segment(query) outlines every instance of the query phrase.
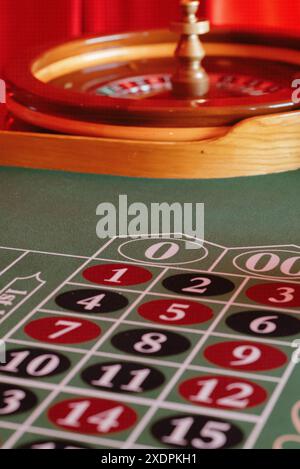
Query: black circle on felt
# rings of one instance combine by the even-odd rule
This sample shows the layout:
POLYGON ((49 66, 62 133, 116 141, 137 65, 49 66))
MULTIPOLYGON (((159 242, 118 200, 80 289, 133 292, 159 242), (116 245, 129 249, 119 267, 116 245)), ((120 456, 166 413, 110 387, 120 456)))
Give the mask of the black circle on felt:
POLYGON ((62 294, 56 297, 55 301, 57 305, 67 310, 83 313, 89 314, 108 313, 116 311, 128 306, 129 302, 124 296, 118 293, 107 290, 101 289, 79 289, 77 290, 69 291, 62 294), (85 306, 77 303, 97 296, 106 295, 101 301, 101 306, 96 306, 91 310, 87 310, 85 306))
POLYGON ((211 438, 205 437, 201 437, 201 430, 210 422, 218 424, 226 424, 230 425, 229 430, 223 433, 226 435, 226 442, 222 445, 214 449, 220 449, 231 448, 242 442, 244 438, 242 431, 235 425, 230 422, 220 419, 198 415, 187 414, 187 415, 179 414, 163 418, 157 421, 152 425, 151 430, 152 435, 163 445, 178 448, 189 448, 202 449, 195 446, 192 442, 196 439, 200 439, 206 443, 210 443, 211 438), (174 422, 188 418, 193 419, 193 423, 190 428, 184 436, 185 444, 179 445, 166 442, 165 438, 170 436, 175 429, 174 422))
POLYGON ((256 310, 254 311, 246 311, 233 314, 226 319, 226 324, 235 331, 245 334, 258 337, 285 337, 295 335, 300 332, 300 320, 297 318, 287 314, 268 310, 256 310), (251 329, 251 325, 255 320, 264 319, 272 324, 276 325, 276 328, 267 332, 263 324, 258 328, 258 333, 251 329))
POLYGON ((125 362, 116 362, 107 362, 94 364, 83 371, 81 375, 82 380, 89 385, 97 389, 101 389, 113 392, 128 393, 126 392, 136 393, 133 391, 124 390, 121 386, 128 385, 133 377, 130 373, 136 371, 147 369, 150 373, 149 374, 142 384, 142 392, 153 390, 161 386, 166 380, 162 372, 153 367, 139 363, 125 362), (121 365, 122 367, 116 376, 112 380, 110 387, 97 385, 93 384, 93 381, 98 381, 103 375, 105 371, 102 372, 101 367, 108 367, 116 365, 121 365))
POLYGON ((173 276, 165 278, 162 283, 165 288, 173 292, 185 295, 199 297, 214 296, 223 295, 233 291, 235 287, 234 283, 226 278, 209 274, 185 273, 187 274, 177 274, 173 276), (209 281, 210 283, 206 285, 204 281, 205 280, 209 281), (188 288, 193 290, 186 291, 184 290, 188 288), (198 284, 199 288, 196 288, 198 284))
POLYGON ((70 442, 66 440, 37 440, 32 442, 18 447, 17 449, 26 449, 30 450, 39 449, 41 448, 34 448, 34 446, 53 445, 53 449, 56 450, 63 450, 67 449, 71 447, 75 449, 89 449, 89 446, 87 446, 77 442, 70 442))
MULTIPOLYGON (((24 348, 18 349, 8 350, 6 354, 6 365, 0 365, 0 374, 12 375, 18 377, 28 378, 33 379, 40 379, 57 375, 66 371, 71 367, 71 361, 65 355, 55 352, 52 350, 32 348, 24 348), (50 372, 44 375, 36 376, 28 372, 28 368, 30 364, 34 360, 45 355, 50 355, 56 357, 58 360, 58 365, 50 372), (17 369, 18 371, 11 372, 9 371, 5 371, 5 367, 14 359, 14 354, 21 352, 29 352, 27 357, 18 365, 17 369)), ((47 359, 45 361, 34 371, 38 371, 46 365, 47 359)), ((51 359, 48 358, 48 363, 51 359)))
MULTIPOLYGON (((185 352, 190 348, 191 344, 187 338, 179 334, 165 330, 153 329, 134 329, 117 333, 111 340, 112 345, 116 348, 126 353, 147 357, 148 356, 152 357, 155 356, 161 357, 175 355, 185 352), (149 341, 153 343, 155 350, 151 352, 151 344, 147 345, 147 343, 144 346, 144 351, 140 351, 135 347, 142 342, 145 343, 145 336, 152 336, 152 340, 149 341), (165 341, 162 341, 162 337, 164 337, 165 341), (157 344, 155 348, 155 343, 157 344)), ((147 338, 146 343, 149 342, 147 338)))
POLYGON ((3 420, 7 416, 14 415, 32 410, 38 403, 38 399, 36 395, 31 391, 25 388, 12 384, 0 383, 0 415, 3 420), (4 410, 6 406, 5 400, 12 397, 14 391, 18 391, 24 394, 24 398, 19 401, 19 407, 9 414, 5 413, 1 414, 1 410, 4 410))

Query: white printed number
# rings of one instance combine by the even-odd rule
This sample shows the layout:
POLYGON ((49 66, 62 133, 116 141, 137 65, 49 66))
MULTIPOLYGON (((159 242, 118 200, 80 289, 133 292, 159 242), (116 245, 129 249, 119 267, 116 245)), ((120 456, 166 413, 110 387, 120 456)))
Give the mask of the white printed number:
MULTIPOLYGON (((207 421, 199 433, 199 437, 192 439, 191 444, 193 448, 200 449, 219 449, 225 446, 227 439, 226 433, 231 429, 231 425, 224 422, 207 421)), ((172 424, 174 429, 170 435, 163 437, 163 442, 169 444, 180 446, 187 446, 189 443, 187 436, 194 423, 194 418, 190 417, 172 420, 172 424)))
POLYGON ((166 321, 179 321, 185 318, 186 314, 186 310, 188 310, 190 306, 190 305, 174 303, 167 309, 166 313, 159 316, 159 319, 166 321))
POLYGON ((24 391, 20 390, 16 390, 12 389, 5 392, 4 391, 3 398, 3 404, 5 405, 0 408, 0 415, 9 415, 19 410, 21 403, 26 397, 26 395, 24 391))
POLYGON ((100 308, 102 305, 102 301, 105 297, 106 296, 105 294, 101 294, 96 296, 82 300, 78 301, 77 304, 83 306, 86 311, 92 311, 96 308, 100 308))
POLYGON ((281 303, 289 303, 294 300, 295 293, 295 289, 294 288, 286 287, 281 287, 277 289, 278 294, 278 298, 273 297, 269 298, 270 303, 271 302, 280 304, 281 303))
POLYGON ((300 362, 300 339, 298 339, 293 341, 292 346, 293 348, 297 348, 296 349, 292 355, 292 362, 295 364, 299 364, 300 362))

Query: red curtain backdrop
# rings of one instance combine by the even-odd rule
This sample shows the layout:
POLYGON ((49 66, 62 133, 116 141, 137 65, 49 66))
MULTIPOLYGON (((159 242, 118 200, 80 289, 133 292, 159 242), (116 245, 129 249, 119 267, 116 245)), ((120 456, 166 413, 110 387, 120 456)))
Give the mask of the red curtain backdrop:
POLYGON ((81 30, 81 0, 52 0, 48 1, 36 0, 0 0, 0 68, 5 63, 8 58, 17 54, 22 54, 22 50, 33 45, 48 42, 55 40, 63 40, 73 35, 79 34, 81 30))
POLYGON ((230 25, 234 26, 259 29, 272 28, 280 30, 283 32, 287 31, 291 32, 300 33, 300 0, 207 0, 207 4, 209 16, 213 19, 214 24, 230 25))
MULTIPOLYGON (((167 26, 178 14, 178 0, 51 0, 47 1, 37 0, 0 0, 0 74, 4 63, 10 57, 17 54, 22 54, 22 50, 33 45, 50 42, 55 39, 59 41, 84 33, 91 33, 95 32, 106 33, 136 29, 167 26)), ((246 27, 274 27, 286 30, 300 30, 300 0, 202 0, 203 7, 215 24, 223 24, 246 27)))
POLYGON ((112 32, 156 27, 157 28, 167 26, 170 21, 178 18, 179 8, 179 4, 178 0, 87 0, 83 1, 84 17, 83 27, 86 32, 112 32))

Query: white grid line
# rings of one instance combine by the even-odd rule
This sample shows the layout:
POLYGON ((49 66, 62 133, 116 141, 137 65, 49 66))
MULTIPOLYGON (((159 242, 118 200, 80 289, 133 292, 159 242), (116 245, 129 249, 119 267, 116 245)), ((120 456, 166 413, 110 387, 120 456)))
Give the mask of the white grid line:
MULTIPOLYGON (((80 266, 62 282, 35 308, 26 316, 12 329, 1 339, 5 342, 8 339, 23 325, 42 307, 48 302, 50 298, 60 291, 64 284, 72 279, 76 275, 86 266, 90 263, 91 260, 105 249, 114 239, 111 239, 99 249, 97 251, 91 258, 85 259, 84 263, 80 266)), ((9 448, 14 445, 17 440, 21 437, 26 429, 27 421, 30 420, 31 415, 23 424, 18 430, 18 431, 9 438, 4 445, 3 448, 9 448)), ((35 409, 36 413, 43 403, 35 409)))
MULTIPOLYGON (((265 280, 276 283, 283 282, 299 284, 300 282, 299 278, 289 277, 276 278, 269 276, 265 275, 252 275, 243 271, 240 273, 235 273, 223 271, 218 271, 214 270, 213 272, 214 274, 222 276, 240 277, 242 280, 246 276, 253 280, 265 280)), ((167 267, 171 270, 174 270, 199 273, 213 273, 209 269, 199 269, 183 267, 178 267, 174 264, 158 264, 139 261, 139 265, 144 265, 144 267, 153 267, 160 268, 167 267)), ((116 259, 108 258, 95 258, 94 261, 100 261, 108 263, 112 262, 116 263, 118 261, 116 259)), ((123 264, 130 264, 135 265, 133 260, 129 261, 121 259, 123 264)), ((228 253, 230 250, 228 248, 228 253)), ((197 263, 197 261, 194 262, 197 263)), ((180 263, 177 264, 180 265, 180 263)), ((238 268, 235 269, 238 270, 238 268)))
MULTIPOLYGON (((231 376, 241 377, 256 380, 267 381, 276 383, 280 381, 280 377, 270 375, 258 374, 241 371, 237 371, 220 368, 215 368, 207 366, 189 365, 186 371, 196 371, 214 374, 224 374, 231 376)), ((168 361, 159 359, 112 353, 101 351, 94 351, 93 357, 101 359, 102 358, 110 358, 115 360, 134 362, 165 367, 178 369, 181 365, 176 362, 168 361)), ((7 343, 12 344, 28 346, 28 345, 47 350, 75 353, 83 355, 87 353, 87 349, 73 348, 67 347, 60 345, 51 345, 49 348, 48 344, 43 343, 37 344, 21 340, 8 339, 7 343)), ((3 375, 0 375, 0 382, 3 378, 3 375)), ((19 379, 16 377, 11 377, 14 379, 19 379)))
POLYGON ((0 277, 5 273, 8 271, 20 261, 25 257, 26 257, 29 252, 30 251, 25 251, 16 259, 12 262, 5 268, 1 271, 0 272, 0 277))
MULTIPOLYGON (((36 342, 28 340, 10 338, 6 341, 6 345, 11 344, 26 346, 29 348, 32 347, 36 349, 43 349, 56 351, 67 352, 72 353, 83 354, 87 353, 87 349, 71 347, 67 345, 56 344, 52 344, 44 342, 36 342)), ((1 371, 1 367, 0 365, 0 369, 1 371)))
POLYGON ((256 443, 264 428, 273 410, 278 402, 283 391, 295 367, 295 363, 291 361, 285 371, 280 381, 270 399, 266 405, 261 417, 248 438, 244 446, 245 449, 252 449, 256 443))
MULTIPOLYGON (((188 295, 181 295, 175 293, 171 294, 160 292, 152 292, 152 291, 147 294, 150 296, 162 297, 174 299, 191 300, 202 303, 206 303, 220 305, 226 305, 228 300, 217 300, 213 297, 209 297, 188 295)), ((294 314, 300 314, 299 308, 284 308, 277 306, 268 306, 253 302, 253 303, 234 302, 231 306, 235 306, 248 309, 263 310, 275 312, 282 312, 294 314)), ((85 288, 98 289, 101 287, 110 290, 114 291, 127 292, 136 294, 140 294, 142 290, 137 290, 124 287, 115 287, 103 285, 99 285, 91 284, 83 282, 68 282, 68 285, 76 286, 81 288, 85 288)), ((223 275, 228 276, 227 273, 223 275)))
MULTIPOLYGON (((250 444, 253 446, 261 431, 268 419, 268 418, 272 411, 285 386, 285 385, 289 378, 293 370, 292 363, 286 370, 276 389, 267 405, 263 414, 251 435, 248 440, 247 445, 250 444), (252 437, 253 443, 251 444, 251 439, 252 437)), ((108 262, 112 260, 108 259, 104 259, 98 258, 98 251, 94 256, 90 257, 69 255, 65 254, 54 253, 42 252, 43 251, 24 250, 13 248, 0 247, 0 249, 8 249, 17 251, 21 251, 24 253, 19 257, 21 258, 31 252, 43 254, 56 255, 60 256, 78 258, 87 260, 87 262, 76 271, 71 277, 72 279, 76 275, 83 269, 85 264, 87 264, 93 260, 102 260, 108 262)), ((292 279, 274 279, 266 276, 266 277, 259 276, 255 277, 251 276, 247 276, 246 282, 250 279, 257 280, 267 280, 271 282, 287 282, 300 283, 292 279)), ((282 311, 292 313, 298 313, 293 310, 289 309, 275 308, 271 308, 259 305, 260 309, 276 311, 282 311)), ((169 265, 165 270, 173 269, 176 270, 183 270, 193 272, 191 271, 199 272, 203 272, 203 270, 196 270, 184 268, 176 267, 169 265)), ((235 306, 250 308, 248 304, 243 305, 242 303, 238 303, 230 302, 231 303, 228 307, 228 302, 227 304, 228 308, 225 307, 224 309, 229 309, 230 305, 235 306)), ((245 277, 245 275, 239 275, 230 273, 222 272, 214 272, 215 274, 241 277, 245 277)), ((197 367, 192 365, 188 368, 193 369, 197 368, 197 371, 199 368, 206 369, 203 367, 197 367)), ((54 432, 50 431, 50 433, 69 434, 68 432, 54 432)), ((271 381, 277 381, 277 378, 269 377, 267 378, 271 381)), ((165 266, 153 264, 153 267, 157 267, 162 268, 165 266)), ((210 337, 209 332, 210 329, 208 329, 205 334, 205 336, 210 337)), ((134 444, 130 447, 145 447, 143 446, 134 444)), ((217 370, 213 369, 214 373, 221 373, 221 370, 217 370)), ((12 424, 15 430, 19 425, 12 424)), ((82 441, 82 435, 78 436, 79 441, 82 441)), ((110 240, 110 242, 106 244, 103 249, 114 240, 110 240)), ((86 349, 82 349, 82 353, 86 353, 86 349)), ((117 445, 114 447, 118 447, 121 442, 117 442, 117 445)), ((257 305, 251 305, 251 307, 257 308, 257 305)), ((253 338, 245 337, 249 340, 254 340, 253 338)), ((259 379, 254 377, 254 375, 249 375, 254 379, 259 379)), ((101 355, 101 352, 97 352, 96 355, 101 355)), ((34 312, 35 312, 40 308, 35 308, 34 312)), ((99 438, 95 438, 99 444, 99 438)), ((193 297, 196 301, 200 299, 193 297)), ((220 304, 224 304, 226 302, 219 302, 220 304)), ((179 328, 176 330, 180 331, 183 329, 179 328)), ((126 263, 131 264, 135 262, 128 262, 126 263)), ((132 360, 136 360, 136 357, 133 357, 132 360)), ((125 323, 130 323, 130 321, 125 321, 125 323)), ((136 293, 141 293, 140 291, 136 291, 136 293)), ((114 319, 110 322, 116 322, 114 319)), ((235 249, 243 249, 243 247, 235 249)), ((203 301, 202 297, 199 301, 203 301)), ((181 367, 179 365, 179 373, 181 367)), ((256 247, 251 247, 252 250, 256 247)), ((158 327, 162 326, 159 323, 158 327)), ((51 297, 55 292, 49 296, 51 297)), ((90 437, 87 437, 89 440, 90 442, 90 437)), ((110 440, 105 439, 106 442, 110 440)), ((227 373, 228 369, 224 372, 227 373)), ((272 248, 269 245, 268 248, 272 248)), ((147 265, 151 265, 148 262, 147 265)), ((46 300, 48 302, 48 296, 46 300)), ((54 312, 55 314, 60 312, 54 312)), ((78 352, 77 348, 75 352, 78 352)), ((30 429, 35 427, 29 427, 30 429)), ((71 433, 71 434, 73 438, 73 433, 71 433)), ((113 440, 114 443, 117 440, 113 440)), ((160 296, 159 292, 157 295, 160 296)), ((130 356, 128 359, 131 360, 130 356)), ((186 296, 182 298, 187 298, 186 296)), ((224 315, 222 311, 222 316, 224 315)), ((107 332, 111 331, 109 329, 107 332)), ((109 353, 105 355, 110 355, 109 353)), ((207 409, 205 407, 205 412, 207 409)), ((68 281, 63 282, 67 283, 68 281)), ((258 248, 262 248, 261 246, 258 248)), ((144 323, 140 323, 144 325, 144 323)), ((236 297, 236 295, 233 296, 236 297)), ((44 302, 41 303, 44 304, 44 302)), ((27 316, 26 319, 27 322, 27 316)))
POLYGON ((0 424, 0 428, 12 430, 14 430, 14 431, 18 429, 19 426, 20 425, 12 422, 6 422, 2 420, 1 420, 0 424))
MULTIPOLYGON (((80 272, 80 271, 86 267, 93 258, 93 257, 84 260, 86 261, 76 269, 67 279, 62 282, 39 304, 27 315, 11 330, 1 339, 5 342, 9 338, 22 326, 41 308, 57 293, 62 289, 64 285, 80 272)), ((111 239, 110 241, 100 248, 98 252, 104 250, 113 240, 111 239)))
POLYGON ((33 290, 25 297, 14 307, 9 311, 5 315, 5 316, 0 319, 0 325, 4 323, 7 319, 11 317, 13 313, 14 313, 24 304, 36 293, 43 287, 45 286, 47 282, 45 281, 40 281, 40 283, 36 286, 34 290, 33 290))
POLYGON ((169 268, 165 268, 141 294, 117 321, 113 324, 93 347, 84 356, 70 372, 65 377, 52 393, 41 403, 29 417, 15 434, 5 443, 4 447, 10 448, 15 445, 16 441, 25 433, 27 429, 41 414, 50 404, 64 389, 67 384, 93 355, 96 350, 102 345, 111 334, 122 322, 125 317, 130 314, 131 310, 140 302, 147 293, 161 278, 169 268))
POLYGON ((189 365, 186 371, 193 371, 200 372, 203 374, 215 375, 230 376, 234 377, 241 378, 258 381, 262 381, 274 383, 278 383, 281 378, 270 375, 259 374, 239 371, 235 371, 230 369, 218 368, 212 368, 207 366, 189 365))
MULTIPOLYGON (((200 301, 219 304, 222 305, 226 304, 226 300, 223 301, 219 300, 210 299, 207 297, 196 297, 192 295, 180 295, 175 293, 171 294, 150 291, 147 295, 152 296, 163 297, 177 299, 187 299, 191 300, 192 299, 199 302, 200 301)), ((68 285, 76 286, 78 287, 85 288, 87 287, 93 289, 99 289, 100 287, 104 288, 108 290, 133 293, 136 294, 141 294, 142 290, 137 290, 124 287, 113 287, 111 286, 90 284, 82 282, 69 282, 68 285)))
POLYGON ((228 253, 229 249, 227 248, 225 248, 222 253, 221 253, 208 270, 209 273, 215 272, 215 270, 217 266, 221 261, 228 253))
MULTIPOLYGON (((246 413, 238 412, 233 409, 218 409, 205 406, 200 406, 187 402, 163 401, 160 406, 160 409, 172 410, 174 411, 189 412, 198 415, 207 415, 246 422, 253 423, 259 422, 260 416, 252 413, 246 413)), ((118 401, 123 403, 149 407, 153 406, 156 402, 156 398, 139 397, 139 395, 133 394, 114 393, 100 389, 98 390, 94 388, 82 388, 71 385, 63 387, 63 392, 68 394, 94 398, 100 398, 118 401)), ((31 390, 37 389, 52 392, 56 390, 58 384, 48 383, 32 380, 27 380, 23 378, 18 378, 14 380, 14 385, 30 387, 31 390)), ((2 380, 5 384, 12 384, 9 378, 2 380)))
POLYGON ((30 379, 17 377, 8 375, 1 374, 1 376, 0 383, 11 384, 12 386, 17 385, 26 387, 30 387, 30 389, 34 388, 46 391, 50 391, 56 388, 57 384, 53 383, 46 382, 39 380, 30 379))
MULTIPOLYGON (((297 336, 291 337, 291 341, 286 341, 270 338, 263 336, 254 336, 214 331, 211 335, 211 337, 234 339, 261 343, 262 341, 265 343, 286 347, 291 347, 293 342, 297 336)), ((198 328, 192 329, 180 325, 176 326, 147 322, 125 319, 123 322, 124 325, 133 326, 137 326, 151 329, 156 328, 173 331, 179 333, 183 333, 197 335, 202 335, 206 334, 207 329, 202 329, 198 328)), ((51 314, 61 316, 66 316, 74 318, 78 317, 83 318, 81 317, 87 318, 83 314, 73 313, 65 314, 61 311, 43 310, 45 309, 38 310, 44 314, 51 314)), ((117 318, 101 318, 91 317, 94 321, 113 323, 117 321, 117 318)), ((40 342, 33 342, 26 339, 25 343, 30 341, 32 346, 39 346, 40 342)), ((65 347, 67 351, 68 347, 58 343, 57 346, 65 347)), ((70 352, 76 349, 69 348, 70 352)), ((55 344, 49 344, 49 346, 53 345, 55 344)), ((15 341, 20 339, 14 339, 15 341)))
POLYGON ((231 304, 240 293, 240 292, 246 285, 250 278, 246 277, 237 290, 233 293, 232 297, 222 311, 214 321, 190 354, 187 357, 183 362, 173 377, 157 399, 155 405, 151 407, 136 427, 125 443, 122 448, 125 449, 131 448, 136 442, 149 423, 164 400, 180 380, 181 377, 186 370, 187 366, 191 364, 195 357, 199 352, 221 320, 231 306, 231 304))
MULTIPOLYGON (((43 437, 49 437, 61 439, 75 442, 87 444, 107 446, 111 445, 112 447, 119 448, 122 442, 117 440, 110 440, 105 438, 89 436, 73 433, 65 431, 53 430, 40 427, 28 427, 28 433, 39 437, 39 440, 44 439, 43 437)), ((19 428, 20 424, 18 424, 1 420, 0 425, 0 429, 12 430, 15 431, 19 428)), ((133 449, 157 449, 151 446, 145 445, 135 445, 133 449)))
MULTIPOLYGON (((241 274, 237 274, 225 272, 220 272, 214 271, 215 274, 224 275, 236 276, 244 278, 245 274, 252 279, 259 280, 268 280, 271 282, 287 282, 300 283, 300 279, 296 280, 294 277, 284 278, 276 278, 262 275, 252 276, 245 272, 241 271, 241 274)), ((7 250, 32 253, 65 257, 89 260, 92 257, 71 254, 59 253, 55 252, 41 251, 30 249, 27 250, 19 248, 13 248, 4 246, 0 246, 0 249, 7 250)), ((262 250, 266 248, 270 249, 277 248, 287 248, 291 247, 300 249, 298 245, 283 245, 261 246, 249 246, 233 247, 227 248, 224 246, 219 245, 207 241, 203 241, 207 244, 215 246, 222 249, 227 249, 229 253, 232 250, 262 250)), ((149 266, 161 268, 166 267, 177 270, 181 270, 195 272, 203 272, 203 269, 191 269, 182 267, 178 267, 172 265, 149 263, 144 263, 145 266, 149 266)), ((106 262, 116 262, 116 259, 96 257, 93 256, 93 260, 97 261, 98 260, 106 262)), ((130 261, 124 259, 122 262, 128 264, 135 264, 134 260, 130 261)), ((117 239, 122 239, 121 235, 120 237, 117 236, 109 241, 114 241, 117 239)), ((139 263, 143 263, 140 260, 139 263)))
POLYGON ((86 256, 76 255, 61 253, 54 252, 42 251, 30 249, 13 248, 9 247, 0 246, 0 249, 12 251, 23 252, 31 253, 36 254, 40 254, 52 256, 57 256, 73 258, 82 259, 90 259, 90 257, 86 256))
POLYGON ((103 321, 104 322, 114 322, 118 319, 115 317, 106 317, 90 313, 89 314, 70 311, 54 310, 46 308, 41 308, 37 311, 42 314, 45 315, 55 315, 72 317, 77 318, 81 318, 86 320, 90 320, 99 322, 103 321))
MULTIPOLYGON (((34 435, 39 436, 39 440, 44 439, 47 437, 72 441, 77 443, 94 445, 109 446, 116 449, 120 447, 121 441, 109 439, 107 438, 95 437, 91 435, 86 435, 82 434, 56 430, 42 427, 33 426, 28 428, 28 432, 34 435)), ((17 431, 20 427, 20 425, 15 424, 8 422, 1 421, 0 426, 6 429, 13 430, 17 431)), ((1 449, 5 449, 3 445, 1 449)))

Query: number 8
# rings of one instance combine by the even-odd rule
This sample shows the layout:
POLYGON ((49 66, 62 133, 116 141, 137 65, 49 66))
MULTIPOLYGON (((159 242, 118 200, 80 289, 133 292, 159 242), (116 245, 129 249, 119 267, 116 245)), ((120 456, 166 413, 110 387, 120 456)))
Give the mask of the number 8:
POLYGON ((136 343, 134 347, 135 350, 141 353, 148 354, 155 353, 161 350, 161 344, 166 342, 167 341, 167 337, 163 334, 157 333, 148 333, 150 334, 145 334, 141 337, 141 341, 136 343))

